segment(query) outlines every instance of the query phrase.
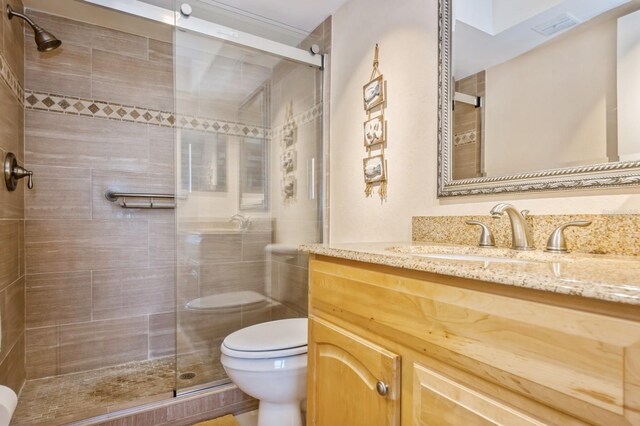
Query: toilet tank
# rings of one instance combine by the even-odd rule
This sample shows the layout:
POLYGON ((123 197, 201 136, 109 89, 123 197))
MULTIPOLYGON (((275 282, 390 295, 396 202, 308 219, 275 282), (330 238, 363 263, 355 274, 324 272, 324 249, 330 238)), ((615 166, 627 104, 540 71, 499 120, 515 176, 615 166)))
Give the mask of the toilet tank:
POLYGON ((288 318, 306 317, 308 312, 308 255, 298 251, 295 245, 277 243, 266 245, 265 250, 265 256, 268 271, 266 284, 273 300, 280 305, 273 308, 273 320, 288 318))

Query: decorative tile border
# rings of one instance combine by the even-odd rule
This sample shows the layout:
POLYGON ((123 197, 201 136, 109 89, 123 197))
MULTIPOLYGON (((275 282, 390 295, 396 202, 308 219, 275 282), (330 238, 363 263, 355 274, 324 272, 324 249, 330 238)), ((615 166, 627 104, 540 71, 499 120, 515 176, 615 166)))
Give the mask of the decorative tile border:
POLYGON ((18 100, 22 105, 24 102, 25 92, 18 79, 11 69, 4 55, 0 51, 0 76, 4 82, 8 85, 12 93, 18 100))
POLYGON ((284 123, 278 125, 274 125, 271 131, 271 138, 277 138, 281 137, 285 129, 285 125, 291 125, 292 122, 296 128, 306 124, 310 123, 323 116, 323 106, 322 101, 307 110, 301 113, 294 116, 292 121, 290 120, 284 123))
POLYGON ((184 115, 177 115, 176 127, 183 129, 188 129, 206 132, 218 133, 235 136, 261 138, 269 138, 269 129, 262 127, 216 119, 212 119, 200 117, 184 115))
POLYGON ((477 130, 470 130, 470 131, 458 133, 454 135, 454 146, 460 146, 478 142, 477 141, 477 130))
MULTIPOLYGON (((27 90, 24 94, 24 103, 26 109, 115 120, 166 127, 174 127, 199 131, 245 137, 266 138, 280 137, 285 125, 274 126, 274 131, 268 128, 223 120, 186 115, 176 115, 171 112, 109 102, 27 90)), ((300 126, 321 118, 324 106, 320 103, 293 117, 296 126, 300 126)))
POLYGON ((27 109, 115 120, 166 127, 175 127, 207 132, 246 137, 268 137, 268 129, 261 127, 254 126, 222 120, 185 115, 176 115, 171 112, 96 100, 85 99, 61 95, 30 91, 26 91, 25 96, 25 108, 27 109))

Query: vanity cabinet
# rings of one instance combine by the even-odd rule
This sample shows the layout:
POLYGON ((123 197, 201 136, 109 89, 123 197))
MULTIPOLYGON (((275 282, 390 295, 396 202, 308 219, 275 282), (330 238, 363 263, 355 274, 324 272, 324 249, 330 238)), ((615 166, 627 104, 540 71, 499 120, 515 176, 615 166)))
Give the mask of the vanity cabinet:
POLYGON ((326 426, 499 424, 506 425, 640 425, 640 314, 637 307, 428 273, 313 255, 310 259, 310 317, 308 403, 309 410, 308 425, 326 426), (380 396, 375 390, 378 380, 388 385, 388 393, 380 396))
POLYGON ((323 425, 353 425, 360 424, 372 426, 400 425, 399 387, 400 381, 400 356, 373 343, 316 318, 310 321, 310 331, 314 338, 310 343, 308 350, 309 369, 313 372, 309 378, 313 391, 313 397, 308 399, 308 418, 312 424, 323 425))

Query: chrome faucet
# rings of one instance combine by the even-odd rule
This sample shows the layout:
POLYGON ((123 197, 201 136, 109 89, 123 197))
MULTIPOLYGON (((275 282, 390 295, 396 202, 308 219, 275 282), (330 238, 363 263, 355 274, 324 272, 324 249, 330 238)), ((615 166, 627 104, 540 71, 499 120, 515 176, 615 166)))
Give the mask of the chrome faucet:
POLYGON ((250 223, 250 217, 246 217, 240 214, 235 214, 230 218, 229 222, 237 222, 239 225, 239 229, 241 230, 245 230, 249 229, 250 223))
POLYGON ((533 240, 530 229, 523 214, 516 209, 513 205, 506 203, 500 203, 492 208, 491 215, 495 218, 501 217, 506 212, 510 220, 512 231, 512 248, 516 250, 533 250, 534 248, 533 240))

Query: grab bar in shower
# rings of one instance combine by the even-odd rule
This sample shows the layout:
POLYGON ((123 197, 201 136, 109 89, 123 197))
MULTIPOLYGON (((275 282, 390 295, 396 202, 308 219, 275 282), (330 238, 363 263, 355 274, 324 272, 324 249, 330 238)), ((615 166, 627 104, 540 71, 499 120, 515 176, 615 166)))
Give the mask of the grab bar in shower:
POLYGON ((123 208, 150 209, 176 209, 176 202, 170 203, 165 202, 155 203, 156 199, 165 200, 175 200, 175 194, 133 193, 123 193, 111 191, 108 191, 104 194, 106 199, 111 202, 115 202, 121 199, 119 205, 123 208), (148 199, 149 203, 133 202, 128 202, 126 198, 143 199, 148 199))

